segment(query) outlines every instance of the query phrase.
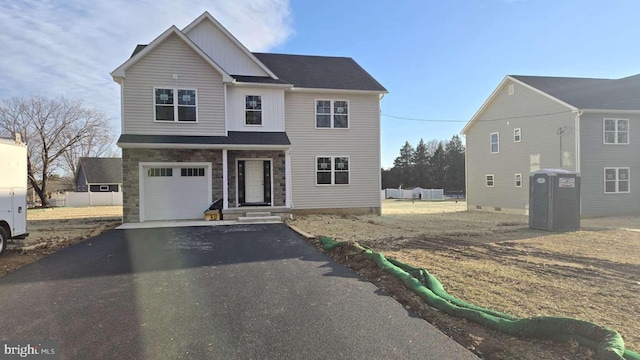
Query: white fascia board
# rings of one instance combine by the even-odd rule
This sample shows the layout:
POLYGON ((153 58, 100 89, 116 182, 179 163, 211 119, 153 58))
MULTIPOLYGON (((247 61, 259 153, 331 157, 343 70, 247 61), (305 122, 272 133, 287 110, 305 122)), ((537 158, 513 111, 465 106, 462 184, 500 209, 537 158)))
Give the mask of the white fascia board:
POLYGON ((184 28, 182 31, 185 34, 194 28, 199 24, 206 19, 212 23, 215 26, 224 34, 239 48, 253 61, 273 79, 278 79, 278 77, 268 68, 261 62, 234 36, 207 11, 205 12, 184 28))
POLYGON ((640 110, 627 110, 607 109, 582 109, 581 111, 584 113, 601 113, 620 114, 640 114, 640 110))
POLYGON ((548 94, 538 89, 512 77, 507 75, 500 83, 470 120, 460 132, 461 135, 466 136, 466 134, 470 128, 484 112, 487 108, 493 101, 495 97, 499 94, 502 89, 507 83, 510 80, 552 100, 562 105, 575 112, 579 111, 579 109, 548 94))
POLYGON ((145 148, 168 149, 218 149, 241 150, 286 150, 290 148, 290 145, 253 145, 231 144, 182 144, 160 143, 128 143, 124 144, 117 144, 121 148, 145 148))
POLYGON ((279 84, 265 83, 261 83, 243 82, 235 81, 230 85, 241 87, 264 87, 281 88, 285 88, 285 89, 294 87, 293 86, 293 84, 279 84))
POLYGON ((295 87, 295 86, 290 89, 290 91, 298 92, 321 93, 328 93, 361 94, 387 94, 389 91, 370 90, 366 90, 344 89, 333 89, 315 88, 311 88, 295 87))
POLYGON ((120 84, 125 77, 125 73, 127 69, 136 63, 172 35, 176 35, 205 60, 210 65, 223 76, 223 82, 231 82, 235 80, 219 65, 207 55, 191 40, 187 37, 174 25, 173 25, 150 43, 142 50, 134 56, 130 58, 124 63, 114 70, 111 74, 114 80, 120 84))

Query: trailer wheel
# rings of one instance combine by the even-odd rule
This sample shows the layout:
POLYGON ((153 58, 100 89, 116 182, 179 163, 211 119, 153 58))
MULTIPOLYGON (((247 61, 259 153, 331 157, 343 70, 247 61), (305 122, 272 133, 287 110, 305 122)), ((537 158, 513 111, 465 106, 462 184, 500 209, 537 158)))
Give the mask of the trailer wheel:
POLYGON ((5 252, 7 244, 8 236, 8 235, 4 227, 0 226, 0 257, 5 252))

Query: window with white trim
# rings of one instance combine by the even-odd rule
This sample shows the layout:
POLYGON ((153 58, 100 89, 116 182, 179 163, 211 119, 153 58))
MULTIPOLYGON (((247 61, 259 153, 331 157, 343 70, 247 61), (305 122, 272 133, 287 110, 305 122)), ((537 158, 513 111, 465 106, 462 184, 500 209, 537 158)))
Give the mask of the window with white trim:
POLYGON ((604 118, 603 121, 603 140, 604 144, 629 144, 629 119, 604 118))
POLYGON ((346 100, 316 100, 316 128, 349 128, 349 102, 346 100))
POLYGON ((521 142, 521 128, 515 128, 514 131, 514 142, 521 142))
POLYGON ((515 187, 522 187, 522 174, 520 173, 516 173, 514 177, 515 177, 515 187))
POLYGON ((350 182, 350 173, 349 175, 350 167, 350 158, 347 156, 318 156, 316 159, 316 185, 348 185, 350 182))
POLYGON ((487 174, 486 177, 486 187, 494 187, 494 175, 492 174, 487 174))
POLYGON ((497 132, 495 132, 490 134, 490 149, 491 153, 499 153, 499 133, 497 132))
POLYGON ((196 89, 180 89, 156 88, 154 91, 154 117, 156 121, 169 122, 197 122, 197 112, 196 89))
POLYGON ((630 168, 626 167, 615 168, 611 167, 609 168, 604 168, 604 191, 606 194, 615 193, 630 193, 630 168))
POLYGON ((262 115, 261 96, 257 95, 245 95, 245 125, 262 125, 262 115))
POLYGON ((169 177, 173 176, 173 169, 171 168, 149 168, 147 171, 147 176, 150 177, 169 177))
POLYGON ((100 186, 99 190, 102 191, 109 191, 109 186, 107 185, 100 185, 100 186))

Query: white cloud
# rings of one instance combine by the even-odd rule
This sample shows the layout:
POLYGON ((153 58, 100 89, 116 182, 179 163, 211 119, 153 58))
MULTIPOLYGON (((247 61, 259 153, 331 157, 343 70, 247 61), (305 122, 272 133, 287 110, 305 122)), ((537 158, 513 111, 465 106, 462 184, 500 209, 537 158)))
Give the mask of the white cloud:
POLYGON ((127 59, 137 44, 150 42, 173 24, 181 29, 207 10, 246 46, 253 51, 266 51, 285 42, 291 33, 289 0, 256 0, 214 1, 196 0, 191 2, 146 0, 139 1, 121 0, 99 1, 73 0, 47 0, 35 2, 2 2, 3 9, 0 15, 0 98, 36 94, 54 97, 61 95, 82 100, 85 104, 103 111, 113 119, 114 129, 119 129, 120 111, 120 98, 119 86, 111 80, 109 73, 127 59))

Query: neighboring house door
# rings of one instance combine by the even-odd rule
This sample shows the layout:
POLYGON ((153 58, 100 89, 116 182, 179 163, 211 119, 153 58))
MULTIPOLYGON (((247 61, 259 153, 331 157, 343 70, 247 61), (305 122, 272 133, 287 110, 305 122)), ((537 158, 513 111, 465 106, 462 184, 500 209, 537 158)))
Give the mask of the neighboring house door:
POLYGON ((271 205, 271 160, 240 160, 238 163, 238 187, 239 201, 240 205, 271 205))

